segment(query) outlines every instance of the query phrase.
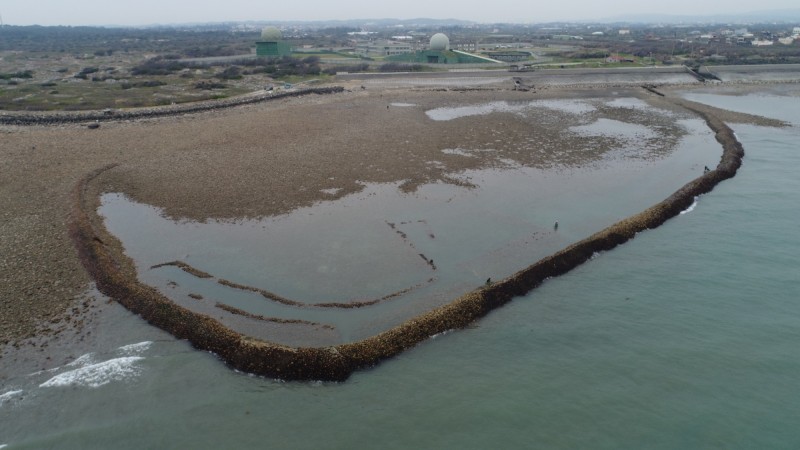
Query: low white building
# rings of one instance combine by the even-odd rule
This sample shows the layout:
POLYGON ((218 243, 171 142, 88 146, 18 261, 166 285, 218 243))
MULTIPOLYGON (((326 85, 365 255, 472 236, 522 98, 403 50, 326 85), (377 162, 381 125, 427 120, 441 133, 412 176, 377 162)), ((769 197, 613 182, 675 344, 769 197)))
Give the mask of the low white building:
POLYGON ((356 48, 356 53, 365 56, 390 56, 409 53, 412 53, 414 50, 411 43, 407 42, 387 41, 375 41, 373 42, 367 42, 358 44, 356 48))
POLYGON ((793 37, 785 37, 783 38, 779 38, 778 41, 781 44, 786 45, 790 45, 794 42, 795 38, 793 37))
POLYGON ((768 40, 756 39, 752 41, 752 45, 755 46, 770 46, 774 44, 774 42, 770 40, 768 40))

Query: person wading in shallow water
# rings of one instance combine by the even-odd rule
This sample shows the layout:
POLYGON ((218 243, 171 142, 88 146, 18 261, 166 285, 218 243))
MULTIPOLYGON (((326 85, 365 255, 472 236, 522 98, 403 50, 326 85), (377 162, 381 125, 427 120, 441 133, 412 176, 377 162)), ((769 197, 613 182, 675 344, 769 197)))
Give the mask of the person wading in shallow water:
POLYGON ((554 230, 558 230, 559 224, 557 220, 554 225, 554 230))

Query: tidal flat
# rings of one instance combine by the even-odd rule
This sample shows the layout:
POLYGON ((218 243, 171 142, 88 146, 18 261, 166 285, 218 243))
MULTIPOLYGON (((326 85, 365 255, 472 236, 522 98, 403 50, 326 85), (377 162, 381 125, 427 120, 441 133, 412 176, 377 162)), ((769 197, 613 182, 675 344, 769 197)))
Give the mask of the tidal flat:
MULTIPOLYGON (((89 195, 100 207, 102 194, 117 193, 136 204, 157 208, 159 218, 181 224, 241 223, 283 217, 356 199, 377 185, 399 201, 441 195, 426 207, 447 217, 435 227, 413 226, 410 232, 391 228, 390 224, 428 220, 424 211, 377 219, 383 234, 402 240, 400 233, 422 235, 408 242, 421 246, 429 240, 440 246, 409 264, 422 273, 436 266, 436 277, 413 277, 391 286, 393 277, 406 268, 376 267, 378 284, 353 283, 335 274, 327 282, 368 289, 351 292, 309 282, 322 272, 317 260, 275 278, 288 286, 284 290, 318 289, 323 292, 296 292, 306 303, 322 297, 341 303, 358 298, 380 298, 411 288, 408 303, 401 297, 375 306, 386 309, 376 316, 359 307, 352 318, 330 318, 330 312, 304 311, 299 318, 289 315, 283 318, 317 324, 325 331, 317 344, 348 342, 388 328, 483 284, 487 278, 499 279, 537 260, 543 255, 655 203, 717 162, 722 150, 694 114, 636 87, 565 89, 535 94, 500 89, 471 92, 410 89, 342 93, 328 96, 311 96, 243 106, 230 110, 148 120, 110 122, 93 131, 79 125, 3 128, 5 206, 6 265, 3 288, 3 341, 9 342, 62 330, 86 316, 76 304, 91 284, 68 238, 71 190, 86 174, 112 164, 91 186, 89 195), (440 206, 462 196, 468 216, 440 206), (485 222, 470 230, 456 228, 475 216, 484 216, 485 222), (498 209, 475 215, 475 205, 495 205, 498 209), (503 227, 523 231, 498 240, 503 227), (645 188, 630 192, 628 183, 638 179, 645 188), (442 289, 426 297, 419 294, 437 285, 442 289), (435 111, 444 112, 446 120, 434 120, 435 111), (553 221, 562 223, 554 234, 553 221), (517 176, 528 180, 510 183, 517 176)), ((295 345, 314 343, 306 332, 284 331, 265 335, 295 345)), ((263 279, 233 280, 233 284, 269 291, 280 290, 263 279)), ((251 309, 241 303, 231 306, 255 316, 281 316, 274 311, 251 309)), ((300 263, 297 250, 283 249, 273 259, 300 263)), ((349 253, 356 246, 346 246, 348 253, 330 258, 335 262, 359 260, 363 255, 349 253)), ((191 291, 194 301, 220 302, 211 294, 191 291)), ((742 122, 753 121, 753 116, 731 115, 742 122)), ((364 245, 367 252, 385 235, 364 245)), ((239 323, 257 319, 238 314, 239 323)), ((288 329, 308 324, 275 324, 288 329)), ((126 252, 136 253, 135 245, 123 245, 126 252)), ((361 276, 357 263, 348 270, 361 276)), ((395 258, 391 252, 378 260, 395 258)))

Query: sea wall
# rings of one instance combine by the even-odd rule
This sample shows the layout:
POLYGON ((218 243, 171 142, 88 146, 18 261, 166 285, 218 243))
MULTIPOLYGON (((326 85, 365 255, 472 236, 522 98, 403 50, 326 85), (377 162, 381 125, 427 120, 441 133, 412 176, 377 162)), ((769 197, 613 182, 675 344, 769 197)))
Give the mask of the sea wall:
POLYGON ((86 194, 88 186, 98 175, 115 166, 111 165, 97 170, 84 177, 75 187, 72 194, 73 203, 69 231, 84 266, 95 281, 98 289, 150 323, 170 333, 178 339, 186 339, 196 348, 215 353, 232 367, 246 372, 284 379, 345 380, 353 370, 344 363, 343 359, 328 349, 314 348, 293 348, 254 340, 233 331, 209 316, 195 313, 174 303, 155 289, 140 282, 136 277, 132 262, 121 252, 121 246, 116 239, 99 226, 95 216, 96 202, 86 194))
POLYGON ((590 259, 595 253, 610 250, 634 237, 638 232, 657 227, 690 206, 698 195, 711 191, 716 184, 735 175, 745 152, 731 129, 708 111, 691 102, 680 100, 669 100, 700 115, 714 132, 723 149, 723 154, 717 167, 683 186, 666 199, 651 207, 539 261, 509 277, 468 293, 447 304, 365 340, 326 348, 294 348, 254 339, 232 331, 211 317, 193 312, 174 303, 154 289, 138 281, 133 263, 124 253, 118 240, 105 230, 97 213, 97 193, 90 188, 93 180, 112 166, 102 168, 85 176, 76 186, 72 195, 73 211, 70 220, 70 232, 84 265, 96 282, 99 290, 149 322, 181 339, 186 339, 196 348, 213 352, 233 368, 255 374, 289 380, 346 380, 353 371, 372 366, 440 333, 466 326, 517 296, 525 295, 548 278, 564 274, 590 259))

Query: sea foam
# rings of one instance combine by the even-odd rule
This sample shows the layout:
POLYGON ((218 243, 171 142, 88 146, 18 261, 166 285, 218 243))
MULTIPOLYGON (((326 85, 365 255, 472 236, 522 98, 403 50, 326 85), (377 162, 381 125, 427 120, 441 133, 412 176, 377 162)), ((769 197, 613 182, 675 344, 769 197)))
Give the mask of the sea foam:
POLYGON ((94 363, 94 353, 88 353, 83 355, 82 355, 66 365, 67 367, 84 366, 94 363))
POLYGON ((119 348, 119 351, 123 354, 130 356, 139 355, 149 349, 153 342, 151 341, 145 341, 137 343, 126 345, 119 348))
POLYGON ((113 359, 95 364, 88 365, 83 367, 60 374, 42 383, 39 387, 82 386, 96 388, 114 381, 122 381, 138 376, 141 370, 136 363, 144 358, 136 356, 129 356, 113 359))
POLYGON ((5 402, 9 401, 13 398, 24 392, 25 391, 19 390, 13 390, 15 391, 11 391, 1 394, 0 395, 0 406, 2 406, 5 402))
POLYGON ((682 215, 693 211, 696 207, 698 203, 698 197, 695 197, 693 203, 686 209, 680 212, 680 215, 682 215))

